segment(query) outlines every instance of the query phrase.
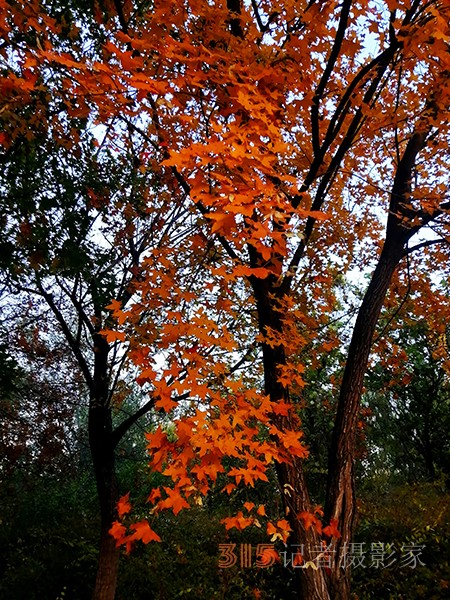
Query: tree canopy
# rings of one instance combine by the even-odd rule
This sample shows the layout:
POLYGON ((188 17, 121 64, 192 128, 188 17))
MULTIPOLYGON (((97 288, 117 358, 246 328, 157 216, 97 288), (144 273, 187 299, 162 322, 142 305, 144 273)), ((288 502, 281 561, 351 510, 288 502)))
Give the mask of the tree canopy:
MULTIPOLYGON (((305 599, 349 598, 349 573, 340 566, 353 535, 356 515, 355 476, 364 382, 373 343, 380 344, 410 293, 415 297, 416 317, 445 331, 445 320, 433 320, 431 314, 447 315, 448 297, 439 280, 447 278, 449 210, 448 184, 450 36, 448 0, 365 2, 220 1, 59 3, 58 2, 3 2, 0 136, 6 168, 2 192, 6 207, 2 245, 8 272, 7 285, 23 287, 31 269, 35 288, 52 310, 90 386, 91 443, 100 496, 105 504, 103 531, 110 530, 119 544, 160 539, 146 518, 126 524, 112 518, 117 492, 114 482, 114 450, 122 434, 144 413, 152 410, 163 422, 147 434, 151 468, 166 476, 166 483, 149 497, 153 512, 199 504, 218 482, 230 496, 238 487, 266 481, 273 464, 284 504, 284 518, 264 521, 271 538, 312 548, 324 544, 333 555, 329 571, 302 568, 298 586, 305 599), (338 355, 339 369, 325 369, 324 395, 333 399, 323 511, 310 495, 304 468, 309 443, 302 431, 302 416, 311 400, 311 377, 323 368, 330 353, 338 355), (149 395, 135 415, 112 428, 109 359, 112 346, 119 361, 126 355, 139 371, 137 381, 149 395), (79 319, 78 333, 72 332, 54 295, 55 284, 67 296, 79 319), (93 344, 93 376, 78 343, 86 329, 93 344), (360 296, 349 293, 348 280, 357 273, 370 279, 360 296), (107 245, 97 243, 99 230, 107 245)), ((242 529, 266 518, 264 507, 228 517, 225 527, 242 529)), ((119 518, 131 512, 128 495, 118 503, 119 518)), ((108 584, 97 597, 110 598, 114 586, 108 584)))

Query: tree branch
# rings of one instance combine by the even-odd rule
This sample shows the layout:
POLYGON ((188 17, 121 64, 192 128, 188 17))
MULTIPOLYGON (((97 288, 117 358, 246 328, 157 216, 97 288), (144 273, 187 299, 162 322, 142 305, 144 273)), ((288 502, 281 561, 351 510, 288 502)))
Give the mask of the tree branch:
POLYGON ((315 156, 319 155, 324 156, 321 152, 321 145, 319 137, 319 108, 322 97, 339 55, 348 25, 349 12, 352 4, 352 0, 344 0, 341 11, 338 28, 336 34, 334 43, 327 63, 311 103, 311 127, 313 151, 315 156))
POLYGON ((403 256, 405 257, 420 249, 431 246, 437 244, 450 244, 450 241, 444 238, 440 239, 434 239, 425 241, 414 246, 406 249, 403 256))
MULTIPOLYGON (((113 447, 116 447, 117 445, 126 433, 139 419, 150 411, 154 407, 156 402, 156 398, 151 397, 149 401, 144 404, 141 408, 131 415, 126 419, 119 425, 115 429, 112 434, 112 441, 113 447)), ((177 396, 172 401, 179 401, 188 398, 190 394, 187 392, 177 396)))
POLYGON ((36 273, 36 282, 40 293, 44 298, 55 316, 70 347, 79 365, 89 389, 91 392, 94 388, 94 382, 88 365, 79 345, 73 337, 73 336, 64 317, 54 301, 53 295, 45 290, 36 273))

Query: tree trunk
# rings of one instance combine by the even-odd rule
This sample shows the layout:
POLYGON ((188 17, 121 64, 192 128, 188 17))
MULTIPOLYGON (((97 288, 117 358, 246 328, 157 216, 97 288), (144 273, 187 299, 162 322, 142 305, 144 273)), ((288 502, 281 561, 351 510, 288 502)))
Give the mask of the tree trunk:
POLYGON ((354 484, 355 439, 356 434, 360 399, 362 394, 364 377, 366 372, 372 340, 387 291, 391 282, 394 271, 403 254, 403 243, 385 245, 358 313, 349 349, 341 387, 329 456, 327 493, 325 511, 325 518, 328 523, 332 518, 336 520, 341 537, 335 542, 330 580, 330 590, 333 600, 343 600, 349 598, 350 588, 350 570, 346 564, 346 554, 352 541, 356 511, 356 502, 354 484))
MULTIPOLYGON (((347 600, 350 596, 350 570, 346 564, 347 554, 353 538, 356 509, 354 466, 355 456, 355 442, 360 401, 373 337, 382 307, 396 268, 404 255, 405 246, 416 231, 434 217, 421 215, 421 225, 413 224, 419 215, 410 203, 412 174, 417 156, 426 144, 429 128, 428 124, 411 136, 397 167, 391 194, 385 241, 380 257, 358 313, 349 349, 340 392, 329 455, 325 516, 326 523, 334 519, 342 537, 335 541, 328 569, 301 569, 299 592, 301 600, 347 600)), ((311 512, 311 506, 305 480, 302 461, 295 458, 290 465, 277 464, 277 472, 287 516, 293 531, 291 536, 294 544, 305 545, 309 551, 321 541, 312 526, 306 531, 297 515, 302 511, 311 512)), ((281 289, 274 274, 263 280, 254 277, 250 279, 256 300, 260 332, 264 335, 270 330, 278 333, 283 340, 283 322, 276 305, 281 289)), ((265 383, 265 391, 272 401, 289 400, 289 390, 279 383, 280 367, 287 363, 283 344, 273 347, 263 342, 263 359, 265 383)), ((273 415, 273 421, 281 429, 286 425, 292 428, 289 418, 273 415)), ((258 253, 250 248, 251 266, 260 266, 258 253)), ((275 273, 282 258, 278 257, 272 266, 275 273)), ((289 293, 287 289, 280 293, 289 293)))
POLYGON ((93 596, 93 600, 112 600, 115 598, 119 561, 119 552, 115 545, 115 541, 107 530, 102 530, 102 536, 100 544, 100 552, 96 580, 93 596))
MULTIPOLYGON (((302 520, 297 517, 301 512, 311 512, 312 508, 305 480, 302 459, 294 457, 291 464, 276 464, 276 471, 287 518, 292 529, 288 545, 294 555, 300 553, 306 562, 321 553, 321 539, 314 527, 306 529, 302 520)), ((282 345, 273 347, 263 343, 263 359, 265 383, 265 393, 270 396, 271 401, 290 401, 288 389, 278 382, 280 367, 286 363, 285 351, 282 345)), ((263 281, 254 279, 252 283, 256 298, 260 332, 265 333, 268 327, 279 332, 282 340, 282 321, 279 313, 275 309, 274 292, 276 288, 271 287, 271 282, 269 278, 263 281)), ((302 568, 297 568, 298 586, 298 600, 330 600, 327 588, 326 574, 324 569, 302 568)), ((273 415, 272 419, 275 425, 281 430, 293 428, 289 417, 273 415)))
POLYGON ((119 551, 116 547, 114 538, 108 533, 115 518, 116 505, 118 498, 118 493, 114 460, 114 450, 112 441, 111 413, 109 408, 91 406, 89 413, 89 439, 99 500, 101 524, 100 539, 100 546, 97 575, 93 596, 93 600, 113 600, 115 596, 119 559, 119 551))
POLYGON ((419 216, 410 203, 412 171, 418 154, 426 144, 427 130, 422 130, 413 134, 409 140, 397 168, 392 189, 385 241, 380 257, 359 310, 352 336, 341 386, 329 455, 327 491, 325 507, 325 520, 335 519, 341 536, 335 543, 334 560, 330 575, 330 595, 333 600, 348 600, 350 592, 350 570, 346 564, 346 555, 352 542, 356 509, 354 481, 355 441, 360 401, 373 337, 382 307, 395 270, 404 255, 405 247, 408 241, 420 227, 411 224, 419 216))
MULTIPOLYGON (((350 596, 350 570, 345 563, 348 550, 353 538, 356 504, 354 481, 355 440, 360 400, 373 337, 382 307, 395 270, 403 255, 405 241, 409 235, 399 227, 393 241, 387 240, 361 305, 355 325, 343 377, 329 457, 325 520, 328 523, 335 518, 341 536, 333 545, 330 561, 325 562, 328 569, 299 569, 299 597, 303 600, 347 600, 350 596)), ((303 511, 312 512, 301 459, 295 459, 291 465, 277 464, 277 473, 287 514, 292 530, 292 543, 304 547, 306 561, 310 552, 320 548, 321 539, 312 526, 307 531, 297 515, 303 511)), ((263 358, 265 378, 265 390, 272 401, 289 400, 289 391, 278 382, 279 368, 287 362, 282 345, 275 347, 263 344, 263 358)), ((282 340, 282 324, 279 312, 273 309, 273 294, 269 281, 253 283, 258 310, 260 330, 264 333, 267 327, 279 332, 282 340)), ((274 423, 281 428, 289 424, 284 417, 274 416, 274 423)))
MULTIPOLYGON (((287 518, 292 529, 288 545, 294 555, 298 553, 302 555, 304 562, 301 566, 303 567, 308 560, 317 565, 317 557, 322 553, 321 538, 313 526, 307 530, 304 526, 304 521, 298 518, 298 514, 302 512, 311 512, 312 508, 305 480, 302 459, 295 458, 292 464, 277 464, 276 467, 279 484, 283 492, 283 499, 287 514, 287 518)), ((329 564, 324 560, 318 569, 310 568, 300 568, 300 564, 296 569, 298 585, 297 596, 300 600, 331 600, 328 588, 328 578, 325 568, 329 564)))
POLYGON ((116 547, 114 538, 108 533, 115 518, 118 490, 115 469, 115 456, 112 432, 112 424, 111 409, 108 402, 108 387, 107 360, 109 346, 102 336, 95 334, 94 339, 95 362, 94 367, 94 385, 91 391, 89 414, 89 441, 98 493, 101 519, 100 547, 96 580, 92 600, 114 600, 116 589, 119 561, 119 551, 116 547))
MULTIPOLYGON (((428 478, 432 481, 436 480, 436 472, 434 458, 433 444, 431 438, 430 428, 431 414, 431 400, 427 404, 427 412, 424 419, 423 441, 420 445, 419 449, 422 453, 424 459, 426 471, 428 478)), ((437 396, 437 389, 432 389, 433 399, 437 396)))

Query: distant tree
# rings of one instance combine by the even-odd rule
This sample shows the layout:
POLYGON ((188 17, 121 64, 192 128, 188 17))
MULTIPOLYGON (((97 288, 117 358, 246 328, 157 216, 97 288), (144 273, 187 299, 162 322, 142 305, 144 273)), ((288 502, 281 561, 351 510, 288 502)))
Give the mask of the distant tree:
POLYGON ((422 320, 403 327, 389 336, 390 344, 386 347, 384 356, 369 370, 365 403, 370 407, 371 415, 368 420, 368 434, 369 460, 374 467, 388 472, 399 480, 415 482, 425 479, 433 481, 443 475, 450 482, 450 444, 447 433, 450 426, 450 390, 449 353, 446 333, 439 334, 432 330, 433 324, 422 320), (398 360, 390 360, 389 351, 399 354, 398 360))
POLYGON ((18 339, 13 336, 19 332, 10 331, 0 346, 0 482, 5 483, 12 477, 15 471, 20 470, 25 480, 28 475, 30 483, 34 477, 46 474, 60 475, 63 471, 69 472, 77 467, 78 442, 76 429, 77 413, 84 390, 76 379, 76 374, 66 356, 48 348, 32 334, 27 336, 22 329, 18 339), (12 344, 21 344, 21 351, 11 350, 12 344))

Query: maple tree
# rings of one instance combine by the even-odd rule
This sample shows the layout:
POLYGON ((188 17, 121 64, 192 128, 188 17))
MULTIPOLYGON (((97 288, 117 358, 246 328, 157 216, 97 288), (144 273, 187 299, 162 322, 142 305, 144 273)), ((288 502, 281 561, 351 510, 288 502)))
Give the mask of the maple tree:
MULTIPOLYGON (((138 381, 150 389, 149 407, 176 416, 172 433, 162 426, 147 434, 152 467, 168 476, 168 485, 150 495, 155 510, 172 508, 175 513, 202 498, 219 479, 227 477, 226 492, 267 479, 266 471, 274 462, 287 517, 275 523, 268 518, 267 529, 273 538, 314 547, 332 543, 332 569, 302 569, 299 581, 302 597, 310 599, 349 598, 350 574, 339 566, 353 533, 356 510, 354 471, 361 396, 373 338, 389 288, 388 302, 400 301, 393 283, 420 253, 434 268, 448 260, 448 142, 450 3, 446 0, 426 1, 258 2, 192 0, 178 3, 94 2, 91 25, 69 18, 56 3, 4 3, 2 58, 7 66, 2 77, 2 143, 8 153, 20 137, 33 138, 40 122, 48 123, 57 144, 67 147, 67 136, 77 133, 71 119, 84 119, 107 128, 103 143, 115 157, 132 140, 137 171, 148 174, 153 188, 142 201, 161 237, 137 259, 133 273, 133 305, 128 307, 118 295, 108 306, 119 325, 102 328, 107 343, 128 340, 130 356, 140 370, 138 381), (321 357, 343 342, 331 324, 340 303, 339 279, 352 269, 371 272, 371 280, 360 303, 346 354, 342 378, 328 381, 337 398, 330 450, 324 517, 310 500, 303 466, 308 440, 302 441, 301 416, 306 367, 317 366, 321 357), (162 235, 176 219, 177 235, 162 235), (63 107, 66 121, 54 107, 63 107), (157 318, 148 315, 149 308, 157 311, 157 318)), ((145 519, 128 530, 118 520, 111 531, 120 543, 158 538, 145 519)), ((251 511, 229 518, 225 526, 242 528, 259 520, 251 511)), ((422 309, 442 309, 430 283, 422 309)), ((129 513, 128 500, 118 504, 123 517, 129 513)), ((412 277, 409 284, 420 286, 420 276, 412 277)))

